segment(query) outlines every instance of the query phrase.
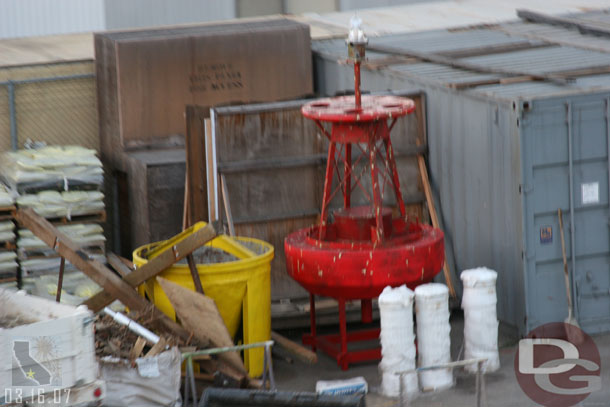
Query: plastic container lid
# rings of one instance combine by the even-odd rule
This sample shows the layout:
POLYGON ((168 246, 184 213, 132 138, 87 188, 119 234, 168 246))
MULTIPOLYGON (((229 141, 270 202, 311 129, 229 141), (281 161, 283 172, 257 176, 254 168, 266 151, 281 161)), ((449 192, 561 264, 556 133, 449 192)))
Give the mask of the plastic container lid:
POLYGON ((486 286, 491 285, 495 285, 497 277, 497 272, 484 267, 479 268, 471 269, 462 272, 460 277, 465 287, 486 286))
POLYGON ((427 284, 420 285, 415 288, 415 293, 416 299, 421 298, 431 298, 448 296, 448 289, 445 284, 437 283, 429 283, 427 284))
POLYGON ((414 296, 414 292, 405 286, 407 285, 403 285, 394 289, 390 286, 385 287, 378 299, 378 304, 382 306, 387 305, 404 304, 408 304, 412 303, 414 296))

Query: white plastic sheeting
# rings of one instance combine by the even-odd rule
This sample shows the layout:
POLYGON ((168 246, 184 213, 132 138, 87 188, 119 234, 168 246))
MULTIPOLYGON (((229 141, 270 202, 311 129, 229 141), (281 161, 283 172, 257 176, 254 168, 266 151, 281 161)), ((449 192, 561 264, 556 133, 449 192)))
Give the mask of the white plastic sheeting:
MULTIPOLYGON (((496 311, 497 296, 496 289, 497 272, 486 268, 477 268, 463 271, 460 276, 464 287, 462 302, 462 307, 464 311, 464 341, 465 359, 478 358, 486 358, 487 360, 482 367, 483 372, 492 372, 498 370, 500 366, 498 348, 498 321, 496 311)), ((465 366, 466 371, 473 373, 477 371, 477 364, 465 366)))
MULTIPOLYGON (((381 294, 378 301, 380 313, 382 357, 379 367, 382 376, 381 389, 382 394, 389 397, 400 397, 400 376, 396 375, 397 372, 415 369, 415 361, 416 351, 414 342, 415 338, 413 327, 413 303, 414 293, 404 285, 397 288, 386 287, 381 294)), ((413 399, 418 395, 418 381, 416 373, 403 375, 403 389, 406 397, 413 399)))
POLYGON ((105 404, 118 407, 140 407, 161 406, 172 407, 181 405, 180 386, 180 377, 181 355, 177 346, 156 356, 136 359, 136 367, 132 367, 130 361, 107 357, 100 359, 101 377, 106 383, 107 388, 105 404))
MULTIPOLYGON (((415 303, 417 327, 418 349, 418 366, 423 367, 444 364, 451 362, 450 347, 451 349, 448 298, 448 288, 443 284, 431 283, 418 286, 415 290, 415 303)), ((447 368, 419 372, 420 387, 425 391, 443 390, 452 387, 454 382, 452 370, 447 368)))

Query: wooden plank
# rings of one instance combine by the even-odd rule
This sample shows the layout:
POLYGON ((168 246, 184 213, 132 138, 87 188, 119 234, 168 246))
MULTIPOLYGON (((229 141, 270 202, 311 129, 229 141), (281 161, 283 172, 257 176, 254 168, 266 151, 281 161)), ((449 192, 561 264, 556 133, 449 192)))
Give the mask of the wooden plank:
POLYGON ((140 356, 146 344, 146 340, 142 337, 138 336, 138 337, 131 350, 130 349, 129 360, 133 361, 140 356))
POLYGON ((167 344, 167 343, 165 339, 166 338, 160 337, 158 342, 152 346, 150 350, 146 353, 144 357, 150 357, 155 356, 164 351, 167 344))
POLYGON ((524 9, 517 9, 517 16, 525 21, 564 27, 570 29, 577 29, 582 34, 606 37, 610 37, 610 29, 595 25, 595 23, 590 21, 584 21, 577 18, 570 18, 555 16, 524 9))
POLYGON ((465 70, 482 73, 494 74, 512 76, 531 76, 538 80, 547 81, 564 86, 570 82, 564 78, 551 74, 537 74, 530 72, 520 71, 482 65, 477 64, 446 57, 440 55, 395 47, 382 45, 369 45, 368 48, 372 51, 390 54, 407 56, 417 58, 425 62, 429 62, 447 66, 457 69, 465 70))
POLYGON ((202 285, 195 261, 193 257, 192 253, 186 256, 188 265, 195 288, 196 292, 202 294, 204 293, 202 285))
MULTIPOLYGON (((160 277, 156 277, 157 280, 170 301, 175 310, 178 317, 183 325, 193 332, 196 338, 205 341, 209 341, 212 347, 227 347, 234 346, 233 341, 223 320, 213 299, 202 294, 190 290, 160 277)), ((219 358, 246 375, 246 371, 243 362, 236 351, 219 353, 219 358)))
POLYGON ((124 305, 135 311, 146 312, 155 317, 159 328, 168 333, 177 336, 185 341, 189 341, 190 333, 162 313, 152 304, 142 297, 128 284, 98 261, 90 259, 78 246, 46 220, 38 215, 31 209, 21 209, 16 211, 16 219, 22 227, 28 228, 40 239, 55 250, 75 267, 80 270, 95 282, 109 292, 111 297, 119 299, 124 305))
POLYGON ((293 341, 276 332, 272 331, 271 334, 271 338, 275 343, 283 348, 288 351, 296 357, 302 361, 308 364, 314 364, 318 362, 318 358, 316 353, 293 341))
POLYGON ((106 252, 106 260, 113 268, 116 271, 120 274, 123 279, 134 270, 130 269, 117 255, 112 252, 106 252))
POLYGON ((214 138, 212 132, 212 124, 210 119, 204 119, 205 135, 205 155, 207 170, 207 188, 209 219, 212 221, 218 220, 219 216, 216 209, 216 201, 217 191, 215 187, 215 166, 214 155, 213 153, 215 149, 214 138))
POLYGON ((224 174, 221 174, 220 177, 221 182, 222 198, 225 212, 225 216, 226 216, 229 229, 229 235, 233 237, 235 236, 235 229, 231 209, 228 191, 224 174))
POLYGON ((209 221, 208 214, 207 179, 207 172, 205 134, 205 119, 209 117, 209 108, 190 105, 186 107, 186 134, 185 138, 186 148, 186 161, 188 189, 188 201, 189 224, 195 223, 199 221, 209 221))
POLYGON ((518 42, 503 44, 490 45, 479 47, 438 52, 435 54, 451 58, 465 58, 479 56, 489 55, 519 51, 543 48, 554 46, 555 45, 545 42, 520 41, 518 42))
MULTIPOLYGON (((147 280, 156 276, 176 262, 184 258, 198 248, 216 236, 216 233, 212 225, 209 224, 203 228, 198 230, 183 240, 174 245, 174 250, 167 250, 162 252, 142 266, 129 274, 125 278, 125 283, 132 287, 136 287, 147 280)), ((84 302, 92 311, 97 312, 109 304, 115 299, 114 293, 104 290, 84 302)))
MULTIPOLYGON (((421 154, 418 158, 419 166, 427 202, 433 227, 438 228, 440 227, 438 218, 433 199, 430 185, 425 160, 421 154)), ((446 283, 448 287, 450 295, 454 298, 456 298, 456 292, 453 283, 451 271, 449 269, 448 262, 445 260, 443 264, 443 271, 446 283)))

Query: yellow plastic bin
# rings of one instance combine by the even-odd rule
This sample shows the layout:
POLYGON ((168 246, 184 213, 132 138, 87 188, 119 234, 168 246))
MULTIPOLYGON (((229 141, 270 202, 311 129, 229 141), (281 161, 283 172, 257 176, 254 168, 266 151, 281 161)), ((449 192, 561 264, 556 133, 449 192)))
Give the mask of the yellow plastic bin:
MULTIPOLYGON (((220 235, 205 245, 225 250, 240 260, 221 263, 198 264, 197 267, 205 294, 214 300, 230 333, 234 338, 239 328, 239 324, 243 321, 243 338, 245 344, 269 340, 271 331, 270 265, 274 255, 274 247, 267 242, 253 238, 241 237, 232 238, 220 235)), ((139 287, 140 294, 145 295, 164 313, 175 320, 175 312, 169 300, 155 279, 151 279, 139 287)), ((194 291, 195 287, 187 264, 176 264, 159 275, 164 278, 194 291)), ((263 374, 264 349, 251 349, 244 352, 244 362, 250 376, 254 378, 263 374)), ((153 243, 137 248, 133 253, 133 261, 136 266, 141 266, 158 253, 163 246, 171 246, 171 241, 153 243)), ((172 240, 178 240, 200 228, 201 226, 189 229, 172 240)))

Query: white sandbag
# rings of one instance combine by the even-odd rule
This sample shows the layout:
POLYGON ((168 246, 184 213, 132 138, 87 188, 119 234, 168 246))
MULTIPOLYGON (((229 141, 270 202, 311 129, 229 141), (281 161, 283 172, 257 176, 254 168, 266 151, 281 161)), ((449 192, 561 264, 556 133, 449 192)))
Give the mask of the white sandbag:
POLYGON ((150 407, 155 406, 172 407, 181 405, 180 387, 181 371, 181 354, 177 347, 174 347, 154 357, 136 359, 136 367, 131 367, 129 361, 108 357, 100 359, 100 376, 106 383, 107 387, 105 405, 120 407, 150 407))
MULTIPOLYGON (((492 372, 498 370, 500 366, 498 348, 498 323, 496 311, 497 296, 496 289, 497 272, 486 268, 475 268, 477 269, 466 270, 461 273, 461 278, 464 288, 462 302, 462 307, 464 311, 464 341, 465 359, 478 358, 486 358, 487 360, 482 366, 483 372, 492 372)), ((465 366, 466 371, 475 373, 477 369, 477 364, 465 366)))
MULTIPOLYGON (((404 285, 397 288, 386 287, 379 297, 380 322, 381 328, 380 338, 382 349, 382 359, 379 365, 379 369, 382 376, 381 393, 388 397, 400 397, 400 378, 394 373, 415 369, 415 350, 413 326, 413 292, 404 285)), ((407 398, 412 399, 416 397, 418 393, 417 374, 410 374, 405 376, 403 389, 407 398)))
MULTIPOLYGON (((418 286, 415 290, 415 304, 417 325, 418 351, 418 363, 420 367, 440 365, 451 362, 450 329, 448 299, 448 288, 443 284, 431 283, 418 286)), ((437 391, 452 387, 454 383, 452 370, 448 368, 423 371, 419 373, 420 386, 425 391, 437 391)))

